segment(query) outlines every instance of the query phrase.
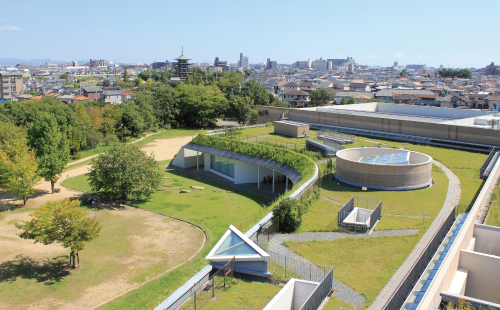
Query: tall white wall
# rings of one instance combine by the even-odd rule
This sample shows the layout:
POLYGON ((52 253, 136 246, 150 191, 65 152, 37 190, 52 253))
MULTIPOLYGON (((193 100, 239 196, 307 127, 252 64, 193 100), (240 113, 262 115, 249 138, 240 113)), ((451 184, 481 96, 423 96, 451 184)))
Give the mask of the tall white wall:
POLYGON ((184 152, 185 148, 183 147, 181 147, 177 154, 172 162, 172 165, 183 168, 185 168, 184 152))
POLYGON ((290 279, 288 282, 278 293, 263 309, 264 310, 291 310, 293 305, 294 287, 296 279, 290 279))
POLYGON ((461 250, 460 257, 459 267, 468 270, 467 282, 466 286, 465 295, 474 298, 500 304, 500 257, 480 253, 466 250, 461 250))
POLYGON ((307 281, 297 280, 295 283, 294 290, 294 294, 293 309, 295 310, 299 310, 316 288, 318 285, 318 283, 307 281))
POLYGON ((474 251, 486 254, 494 255, 500 257, 500 227, 497 227, 479 224, 475 224, 474 231, 475 240, 475 244, 474 251))

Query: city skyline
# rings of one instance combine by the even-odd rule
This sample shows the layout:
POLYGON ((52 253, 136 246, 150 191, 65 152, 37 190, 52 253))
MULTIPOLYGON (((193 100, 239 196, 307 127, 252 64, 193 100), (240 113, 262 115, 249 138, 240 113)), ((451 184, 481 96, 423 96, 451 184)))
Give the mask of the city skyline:
POLYGON ((21 5, 11 1, 2 6, 0 16, 0 41, 4 43, 0 58, 75 60, 95 58, 125 63, 149 63, 174 59, 181 55, 181 47, 184 46, 184 54, 196 62, 213 62, 216 56, 222 61, 237 63, 240 52, 249 57, 249 63, 266 63, 267 57, 280 63, 290 64, 296 61, 353 57, 359 64, 375 66, 390 66, 397 60, 400 65, 413 64, 424 64, 435 67, 449 67, 480 68, 497 61, 500 42, 494 39, 497 27, 494 20, 485 18, 485 12, 499 11, 500 3, 492 1, 477 1, 473 8, 464 1, 424 1, 410 4, 393 1, 336 3, 331 1, 316 2, 308 8, 303 2, 293 1, 274 3, 255 1, 250 5, 226 1, 210 2, 187 1, 167 4, 160 1, 147 1, 138 6, 136 2, 124 1, 118 5, 114 3, 91 1, 83 5, 53 1, 48 4, 28 0, 21 5))

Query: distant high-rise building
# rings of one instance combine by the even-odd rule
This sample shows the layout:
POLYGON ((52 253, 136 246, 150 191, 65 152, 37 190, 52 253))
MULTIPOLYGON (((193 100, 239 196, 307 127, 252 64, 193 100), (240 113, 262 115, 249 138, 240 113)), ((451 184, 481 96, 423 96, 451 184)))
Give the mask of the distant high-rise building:
POLYGON ((176 71, 176 76, 180 78, 183 82, 187 79, 189 72, 189 67, 190 65, 188 61, 192 60, 183 55, 183 51, 182 49, 182 54, 180 57, 176 58, 177 62, 175 67, 176 71))
POLYGON ((243 69, 248 69, 249 65, 249 57, 245 56, 244 57, 242 53, 240 53, 240 58, 238 62, 238 66, 241 67, 243 67, 243 69))
POLYGON ((214 63, 214 67, 220 67, 221 69, 221 71, 228 71, 228 65, 227 61, 220 61, 218 57, 216 57, 214 63))
POLYGON ((394 67, 398 67, 398 61, 394 61, 394 67))
POLYGON ((0 83, 2 86, 0 89, 0 99, 12 100, 14 96, 22 93, 23 89, 23 73, 4 72, 0 72, 0 83))
POLYGON ((164 69, 168 68, 171 64, 167 59, 165 62, 155 62, 151 64, 152 69, 155 70, 160 69, 164 69))
POLYGON ((494 64, 494 62, 491 62, 491 64, 483 69, 483 74, 486 75, 500 75, 500 66, 494 64))
POLYGON ((277 62, 275 61, 271 61, 269 57, 267 60, 266 67, 267 70, 276 70, 277 68, 277 62))

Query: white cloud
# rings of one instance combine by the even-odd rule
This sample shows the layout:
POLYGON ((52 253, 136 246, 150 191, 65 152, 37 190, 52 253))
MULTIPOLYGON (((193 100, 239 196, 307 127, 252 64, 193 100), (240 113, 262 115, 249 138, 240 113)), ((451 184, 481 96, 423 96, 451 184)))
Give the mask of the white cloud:
POLYGON ((394 58, 399 59, 407 59, 410 57, 407 57, 403 54, 405 53, 401 53, 395 52, 393 56, 394 58))
POLYGON ((0 22, 4 22, 4 23, 9 21, 5 19, 0 19, 0 22))
POLYGON ((15 26, 0 26, 0 31, 17 31, 22 30, 19 27, 15 26))

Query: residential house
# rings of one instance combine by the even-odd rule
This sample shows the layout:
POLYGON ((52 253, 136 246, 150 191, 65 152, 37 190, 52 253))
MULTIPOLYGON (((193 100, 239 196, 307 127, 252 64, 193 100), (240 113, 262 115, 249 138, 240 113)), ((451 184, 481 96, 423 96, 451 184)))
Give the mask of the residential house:
POLYGON ((422 103, 422 100, 416 96, 415 95, 407 94, 400 94, 402 95, 397 94, 394 96, 393 103, 400 104, 419 105, 423 104, 422 103))
POLYGON ((289 83, 284 84, 282 88, 282 93, 285 93, 296 90, 300 90, 299 85, 293 82, 289 82, 289 83))
POLYGON ((371 91, 371 86, 367 83, 355 83, 351 82, 349 85, 349 90, 352 91, 369 92, 371 91))
POLYGON ((285 91, 282 95, 282 100, 287 102, 291 104, 293 108, 294 107, 298 104, 300 104, 308 101, 309 93, 296 89, 291 89, 293 90, 285 91))
POLYGON ((125 92, 121 94, 122 98, 122 102, 126 102, 130 100, 135 93, 133 92, 125 92))
POLYGON ((317 84, 310 82, 306 81, 299 84, 299 89, 303 91, 309 92, 309 93, 316 89, 317 85, 317 84))
POLYGON ((455 107, 470 107, 470 100, 468 97, 460 95, 452 95, 451 102, 452 106, 455 107))
POLYGON ((446 95, 448 96, 440 97, 439 97, 435 100, 436 106, 441 107, 448 108, 452 107, 451 100, 453 97, 453 95, 446 95))
POLYGON ((121 104, 122 102, 122 94, 128 92, 125 90, 113 90, 109 91, 104 91, 102 95, 105 102, 113 104, 121 104))
POLYGON ((426 90, 402 89, 382 89, 376 93, 375 97, 382 100, 391 102, 395 99, 396 95, 401 95, 405 94, 409 95, 413 95, 421 99, 423 105, 431 104, 429 105, 435 105, 435 100, 436 96, 433 92, 426 90))
POLYGON ((85 86, 87 87, 82 87, 84 97, 87 97, 93 100, 100 100, 102 96, 103 92, 103 88, 100 86, 85 86))
POLYGON ((374 93, 370 92, 345 91, 338 91, 334 100, 334 103, 339 104, 340 104, 343 98, 346 103, 350 98, 354 98, 357 102, 370 102, 370 100, 374 98, 374 93))

